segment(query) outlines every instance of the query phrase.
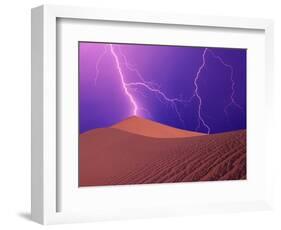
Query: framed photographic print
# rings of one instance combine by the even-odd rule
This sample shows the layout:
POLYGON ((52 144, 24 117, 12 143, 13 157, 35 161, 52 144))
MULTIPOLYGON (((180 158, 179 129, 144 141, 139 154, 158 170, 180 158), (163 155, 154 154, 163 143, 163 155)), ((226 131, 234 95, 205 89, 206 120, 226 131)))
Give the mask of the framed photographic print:
POLYGON ((226 211, 262 210, 271 208, 271 152, 266 140, 270 137, 270 119, 272 107, 273 61, 272 21, 263 19, 247 19, 224 17, 204 17, 121 11, 102 11, 97 9, 57 6, 42 6, 32 9, 32 219, 43 224, 157 216, 164 216, 226 211))
POLYGON ((246 178, 246 49, 240 49, 155 45, 99 43, 81 41, 79 47, 79 186, 123 185, 134 184, 230 180, 242 180, 246 178))

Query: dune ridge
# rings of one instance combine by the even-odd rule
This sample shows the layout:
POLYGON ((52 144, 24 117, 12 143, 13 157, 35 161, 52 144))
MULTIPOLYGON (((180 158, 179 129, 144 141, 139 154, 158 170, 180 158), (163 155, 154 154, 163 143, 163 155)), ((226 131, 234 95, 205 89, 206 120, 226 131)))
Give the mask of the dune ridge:
POLYGON ((110 127, 116 129, 121 130, 140 135, 149 137, 160 138, 178 138, 189 137, 205 135, 204 133, 189 131, 179 129, 169 126, 153 121, 135 116, 132 116, 110 127))

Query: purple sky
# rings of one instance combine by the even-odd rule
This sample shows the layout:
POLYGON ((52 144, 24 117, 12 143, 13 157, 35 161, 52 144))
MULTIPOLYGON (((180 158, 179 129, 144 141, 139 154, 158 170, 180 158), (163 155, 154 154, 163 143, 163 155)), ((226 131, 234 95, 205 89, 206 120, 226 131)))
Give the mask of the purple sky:
POLYGON ((128 117, 135 115, 178 128, 208 133, 215 133, 246 128, 246 49, 215 48, 172 46, 125 44, 111 44, 88 42, 79 42, 79 81, 80 85, 79 102, 79 119, 80 133, 96 128, 107 127, 119 122, 128 117))

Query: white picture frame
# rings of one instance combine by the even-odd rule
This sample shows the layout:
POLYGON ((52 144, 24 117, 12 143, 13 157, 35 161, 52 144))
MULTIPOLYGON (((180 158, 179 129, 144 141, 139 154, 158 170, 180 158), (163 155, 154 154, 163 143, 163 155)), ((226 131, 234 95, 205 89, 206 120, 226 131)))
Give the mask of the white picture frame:
MULTIPOLYGON (((271 209, 272 203, 271 151, 267 141, 260 143, 262 137, 266 140, 270 138, 272 126, 270 123, 272 114, 273 98, 272 86, 273 82, 273 21, 264 19, 257 19, 222 17, 178 15, 143 12, 105 10, 97 9, 63 6, 45 5, 32 9, 32 166, 31 211, 33 220, 42 224, 51 224, 114 219, 180 215, 211 212, 258 210, 271 209), (247 47, 251 43, 256 44, 250 49, 255 50, 261 54, 259 59, 251 59, 259 65, 258 81, 251 80, 247 81, 250 92, 247 97, 249 114, 247 118, 248 128, 250 133, 249 138, 252 152, 256 151, 260 153, 256 160, 253 156, 247 163, 247 167, 255 168, 254 172, 260 171, 261 180, 251 184, 251 179, 241 183, 230 181, 223 184, 204 182, 204 185, 198 185, 174 184, 168 184, 157 186, 142 185, 141 189, 136 186, 126 186, 122 188, 111 186, 106 189, 100 188, 99 191, 85 190, 81 194, 75 190, 75 174, 69 174, 66 179, 66 171, 61 170, 61 165, 76 173, 75 160, 68 159, 63 155, 56 155, 59 150, 60 135, 65 135, 63 128, 59 128, 61 119, 58 119, 61 105, 58 101, 61 89, 57 83, 58 67, 58 52, 64 52, 64 49, 59 50, 58 41, 65 42, 59 38, 62 29, 67 33, 75 33, 81 26, 81 35, 88 37, 90 32, 85 27, 83 32, 80 22, 101 22, 112 25, 116 22, 130 24, 131 29, 135 24, 142 25, 148 25, 153 28, 162 27, 186 29, 185 27, 199 28, 209 34, 208 30, 237 31, 241 34, 255 32, 243 41, 238 39, 240 35, 232 36, 226 40, 224 45, 232 44, 231 38, 237 47, 247 47), (186 192, 194 191, 190 194, 202 194, 207 188, 213 196, 207 196, 201 203, 194 197, 194 202, 188 201, 178 205, 176 198, 163 206, 156 202, 150 206, 140 205, 151 195, 160 197, 167 192, 182 198, 186 192), (220 194, 215 195, 216 191, 225 189, 231 190, 238 195, 232 199, 220 194), (128 199, 123 207, 119 202, 105 203, 121 193, 121 199, 128 199), (74 30, 70 27, 62 27, 60 23, 64 20, 71 24, 75 21, 79 21, 74 30), (87 204, 91 207, 96 202, 98 207, 94 209, 88 207, 84 197, 89 198, 95 196, 99 198, 99 202, 94 199, 87 204), (255 124, 259 124, 261 130, 260 134, 256 134, 255 124), (135 201, 135 196, 139 197, 139 202, 135 201), (262 114, 255 116, 258 111, 262 114), (254 34, 259 34, 256 39, 254 34), (243 192, 248 194, 243 197, 243 192), (255 143, 260 145, 255 147, 255 143)), ((98 39, 105 41, 123 41, 121 37, 112 38, 106 35, 98 39)), ((219 45, 221 41, 214 34, 213 45, 219 45)), ((184 39, 173 42, 186 44, 184 39)), ((134 38, 127 38, 127 42, 134 38)), ((71 67, 70 71, 76 71, 71 67)))

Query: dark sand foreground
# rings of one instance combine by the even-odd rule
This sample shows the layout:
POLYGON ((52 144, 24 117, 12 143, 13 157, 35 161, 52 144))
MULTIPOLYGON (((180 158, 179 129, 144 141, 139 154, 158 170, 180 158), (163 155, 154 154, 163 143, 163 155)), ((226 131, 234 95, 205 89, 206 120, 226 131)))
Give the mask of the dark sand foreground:
POLYGON ((126 120, 110 128, 97 129, 84 133, 80 135, 79 176, 79 186, 86 186, 115 185, 181 182, 225 180, 233 180, 246 179, 246 130, 242 130, 210 135, 180 130, 167 126, 167 133, 164 126, 158 123, 139 118, 134 118, 126 120), (161 130, 151 130, 157 128, 161 130))

